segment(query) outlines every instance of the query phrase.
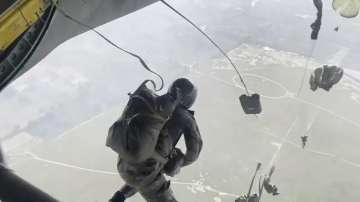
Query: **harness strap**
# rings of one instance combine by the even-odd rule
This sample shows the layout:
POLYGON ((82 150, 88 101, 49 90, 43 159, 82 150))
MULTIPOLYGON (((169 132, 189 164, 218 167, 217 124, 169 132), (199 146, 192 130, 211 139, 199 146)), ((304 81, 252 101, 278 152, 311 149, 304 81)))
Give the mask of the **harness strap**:
POLYGON ((130 99, 137 99, 144 103, 148 109, 149 110, 153 113, 157 113, 156 112, 154 108, 155 107, 151 105, 153 104, 151 104, 143 97, 139 95, 130 95, 130 99))

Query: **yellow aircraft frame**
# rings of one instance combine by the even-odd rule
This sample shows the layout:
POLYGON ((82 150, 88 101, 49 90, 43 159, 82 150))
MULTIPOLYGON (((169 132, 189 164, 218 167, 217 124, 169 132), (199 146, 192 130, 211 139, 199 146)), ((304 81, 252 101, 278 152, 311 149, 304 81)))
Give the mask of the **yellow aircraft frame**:
POLYGON ((18 0, 10 7, 4 12, 0 14, 0 52, 4 51, 22 34, 31 26, 36 22, 43 13, 45 9, 45 5, 44 0, 18 0))

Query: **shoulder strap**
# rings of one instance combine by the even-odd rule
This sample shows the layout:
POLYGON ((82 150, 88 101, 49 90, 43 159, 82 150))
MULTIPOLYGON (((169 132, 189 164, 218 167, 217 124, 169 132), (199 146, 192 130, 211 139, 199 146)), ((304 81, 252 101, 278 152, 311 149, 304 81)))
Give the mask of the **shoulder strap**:
POLYGON ((150 101, 148 101, 143 97, 139 95, 130 95, 130 99, 137 99, 144 103, 145 105, 148 109, 149 110, 153 113, 154 113, 156 112, 154 108, 154 106, 153 106, 148 102, 150 101))

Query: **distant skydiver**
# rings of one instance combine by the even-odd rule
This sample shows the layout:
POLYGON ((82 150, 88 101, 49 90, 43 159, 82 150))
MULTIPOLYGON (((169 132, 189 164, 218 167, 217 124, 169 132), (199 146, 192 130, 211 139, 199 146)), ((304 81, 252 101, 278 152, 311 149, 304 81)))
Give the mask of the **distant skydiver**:
POLYGON ((301 136, 302 146, 303 150, 305 148, 308 140, 308 136, 304 135, 306 136, 301 136))
POLYGON ((113 202, 121 202, 139 192, 147 202, 177 202, 170 187, 170 182, 166 180, 163 174, 173 176, 177 174, 182 167, 192 164, 199 156, 202 146, 202 141, 198 127, 194 117, 194 112, 189 110, 195 101, 197 94, 197 89, 189 80, 182 78, 174 81, 166 94, 159 96, 148 89, 144 82, 130 97, 130 99, 120 119, 113 124, 109 131, 107 141, 107 145, 119 154, 117 167, 121 176, 127 184, 123 186, 120 190, 116 192, 110 201, 113 202), (187 150, 185 154, 179 149, 175 147, 182 134, 184 137, 187 150))
POLYGON ((313 74, 312 74, 309 83, 310 81, 310 89, 314 91, 318 89, 316 88, 321 88, 327 91, 328 91, 336 84, 340 81, 343 75, 343 69, 339 67, 335 66, 331 66, 325 65, 322 67, 320 67, 314 70, 313 74))
POLYGON ((275 170, 275 166, 272 166, 270 170, 268 175, 264 175, 266 177, 260 176, 258 188, 258 193, 256 193, 252 194, 252 188, 257 174, 261 167, 261 163, 258 163, 257 167, 251 181, 249 189, 247 194, 242 195, 235 200, 235 202, 259 202, 261 199, 264 188, 268 194, 272 194, 274 196, 279 195, 278 189, 277 186, 270 184, 271 182, 271 178, 275 170))
POLYGON ((278 190, 277 186, 270 184, 271 182, 271 178, 275 170, 275 166, 272 166, 271 168, 268 176, 266 176, 263 182, 263 186, 268 194, 272 194, 274 196, 281 194, 278 191, 278 190))
POLYGON ((266 177, 268 178, 265 178, 263 184, 264 182, 264 187, 267 192, 268 193, 273 195, 274 196, 281 194, 278 191, 278 189, 276 185, 271 185, 270 182, 271 182, 270 177, 266 177))

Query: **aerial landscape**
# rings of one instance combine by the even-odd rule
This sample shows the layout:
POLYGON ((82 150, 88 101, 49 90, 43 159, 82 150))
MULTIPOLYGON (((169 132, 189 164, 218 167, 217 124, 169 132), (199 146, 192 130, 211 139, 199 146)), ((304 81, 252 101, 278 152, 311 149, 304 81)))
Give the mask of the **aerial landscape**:
MULTIPOLYGON (((241 0, 182 0, 172 0, 172 4, 195 22, 223 47, 238 67, 251 93, 261 94, 262 113, 258 115, 245 115, 238 98, 246 92, 228 61, 199 33, 159 2, 99 27, 97 29, 116 42, 142 56, 150 66, 164 77, 166 90, 172 81, 179 77, 187 77, 198 86, 198 99, 193 107, 204 144, 200 158, 191 166, 182 169, 180 174, 170 179, 178 201, 229 202, 246 193, 257 163, 263 163, 259 175, 266 175, 273 165, 276 169, 271 180, 279 187, 280 196, 263 195, 262 201, 275 202, 318 202, 357 201, 360 197, 360 180, 359 121, 360 87, 359 46, 360 18, 344 20, 332 10, 330 1, 324 1, 323 25, 318 41, 310 40, 310 24, 316 19, 316 11, 311 0, 241 0), (343 79, 329 91, 321 90, 311 91, 309 81, 312 71, 325 64, 338 65, 344 69, 343 79), (309 138, 306 147, 302 148, 301 135, 309 138), (333 31, 338 26, 340 31, 333 31)), ((27 73, 12 83, 0 94, 1 126, 0 140, 5 153, 7 165, 19 175, 61 201, 108 201, 112 194, 124 184, 116 169, 117 154, 104 145, 109 127, 119 117, 129 98, 128 93, 133 92, 143 80, 151 78, 158 82, 157 78, 147 72, 133 59, 119 52, 89 31, 75 37, 63 43, 27 73)), ((138 202, 143 201, 140 195, 126 201, 138 202)), ((185 149, 185 144, 180 140, 181 147, 185 149)))

